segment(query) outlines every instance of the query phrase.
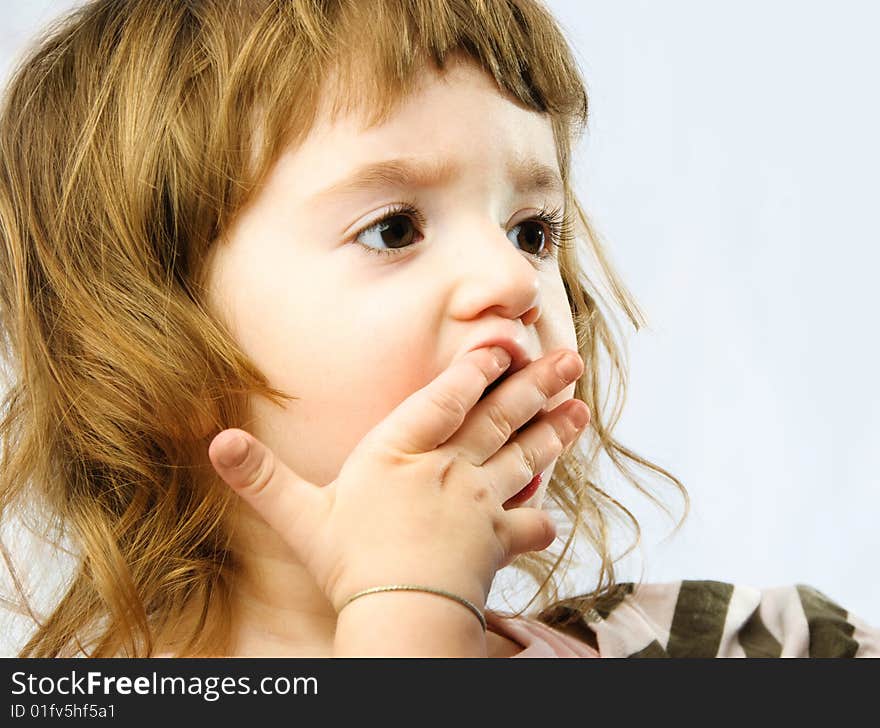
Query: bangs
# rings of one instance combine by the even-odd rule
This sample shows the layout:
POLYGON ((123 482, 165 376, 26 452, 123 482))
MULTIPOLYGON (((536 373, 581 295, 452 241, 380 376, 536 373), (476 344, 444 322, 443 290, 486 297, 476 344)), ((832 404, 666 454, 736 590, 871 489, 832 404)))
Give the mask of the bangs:
MULTIPOLYGON (((566 179, 570 144, 586 128, 588 112, 587 93, 565 37, 554 18, 539 4, 514 0, 352 0, 321 5, 321 17, 316 3, 304 14, 294 2, 281 11, 285 18, 273 17, 269 22, 289 24, 299 42, 257 49, 264 60, 275 57, 278 63, 263 64, 263 68, 285 69, 286 77, 299 76, 296 91, 288 85, 289 119, 302 118, 303 106, 310 107, 312 124, 319 113, 332 122, 341 118, 356 118, 365 129, 384 123, 416 88, 425 65, 442 72, 451 59, 472 61, 493 78, 500 92, 528 110, 552 116, 563 175, 566 179), (303 77, 310 79, 314 95, 304 99, 303 77), (305 35, 309 52, 302 46, 305 35)), ((288 142, 301 139, 305 130, 301 124, 287 136, 288 142)), ((287 34, 271 33, 277 41, 287 34)))
POLYGON ((499 88, 525 107, 533 111, 562 117, 579 134, 587 123, 587 96, 568 52, 568 46, 555 20, 546 11, 532 3, 521 6, 514 0, 491 2, 464 2, 456 0, 371 0, 340 4, 338 21, 330 24, 337 32, 332 52, 334 61, 329 68, 331 103, 327 110, 332 119, 340 114, 360 116, 367 126, 381 123, 391 115, 401 99, 412 91, 417 73, 427 62, 442 72, 450 55, 472 60, 493 77, 499 88))

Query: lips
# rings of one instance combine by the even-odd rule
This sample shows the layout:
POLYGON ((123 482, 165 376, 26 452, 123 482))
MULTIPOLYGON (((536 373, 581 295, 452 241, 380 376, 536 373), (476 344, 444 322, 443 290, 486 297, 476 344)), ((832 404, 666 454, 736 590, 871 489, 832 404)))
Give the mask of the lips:
POLYGON ((531 498, 537 491, 542 481, 542 474, 539 473, 521 490, 516 494, 507 500, 504 505, 513 507, 522 504, 531 498))

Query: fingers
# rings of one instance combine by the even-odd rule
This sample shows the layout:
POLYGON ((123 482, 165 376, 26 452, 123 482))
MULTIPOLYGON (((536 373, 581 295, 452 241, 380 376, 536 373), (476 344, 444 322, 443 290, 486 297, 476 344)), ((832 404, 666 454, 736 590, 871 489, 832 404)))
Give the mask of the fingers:
POLYGON ((495 346, 472 351, 445 370, 428 385, 412 394, 364 438, 404 453, 415 454, 432 451, 445 442, 457 431, 488 385, 497 379, 510 364, 510 355, 504 348, 495 346))
POLYGON ((564 403, 550 412, 543 415, 481 466, 496 485, 501 501, 505 502, 525 487, 535 475, 543 471, 566 450, 572 446, 583 432, 590 419, 589 409, 583 401, 573 399, 564 403))
POLYGON ((508 559, 500 568, 508 565, 516 555, 530 551, 540 551, 550 546, 556 538, 557 528, 552 518, 548 513, 535 508, 522 508, 507 510, 504 518, 508 559))
POLYGON ((213 466, 222 479, 256 510, 258 514, 297 551, 299 545, 307 546, 314 531, 322 521, 327 508, 328 497, 321 488, 297 476, 267 447, 247 432, 239 429, 228 429, 217 435, 211 443, 208 453, 213 466))
POLYGON ((513 434, 544 408, 549 401, 579 377, 583 371, 583 361, 571 350, 563 349, 534 362, 505 380, 476 405, 465 423, 448 442, 448 446, 467 454, 470 461, 475 464, 482 464, 508 442, 513 434), (569 369, 559 368, 560 363, 568 364, 569 369))

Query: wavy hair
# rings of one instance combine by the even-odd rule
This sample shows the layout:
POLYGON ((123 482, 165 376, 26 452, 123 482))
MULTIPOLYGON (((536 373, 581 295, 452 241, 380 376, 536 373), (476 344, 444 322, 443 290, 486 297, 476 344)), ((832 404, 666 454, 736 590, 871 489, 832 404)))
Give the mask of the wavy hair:
POLYGON ((639 543, 641 532, 635 515, 599 484, 598 461, 603 452, 633 486, 669 514, 667 507, 636 477, 635 465, 661 476, 678 489, 688 510, 687 491, 676 477, 625 447, 611 436, 626 394, 626 349, 615 336, 614 309, 620 310, 638 331, 645 318, 613 269, 601 241, 571 189, 571 150, 587 125, 588 94, 563 31, 545 7, 532 0, 90 0, 47 26, 12 72, 0 109, 0 325, 7 382, 0 425, 0 517, 4 523, 14 515, 58 552, 75 556, 75 569, 46 614, 36 614, 8 547, 2 550, 17 589, 8 602, 36 624, 20 656, 150 656, 165 627, 195 610, 180 655, 228 654, 230 643, 232 578, 237 566, 229 542, 234 493, 222 484, 207 458, 208 443, 226 427, 247 427, 249 398, 262 395, 281 405, 292 397, 272 387, 206 305, 205 261, 212 246, 253 196, 282 150, 302 142, 321 113, 360 115, 367 124, 380 124, 411 91, 425 62, 441 70, 454 53, 480 66, 517 104, 550 118, 577 246, 560 251, 561 270, 585 368, 575 393, 592 411, 589 448, 573 447, 559 458, 547 492, 570 530, 560 549, 521 554, 511 566, 533 579, 537 588, 525 607, 576 604, 580 612, 616 594, 614 563, 639 543), (558 576, 573 563, 573 545, 578 537, 591 547, 598 563, 595 590, 560 601, 558 576), (611 553, 609 527, 614 519, 634 529, 633 544, 618 558, 611 553))

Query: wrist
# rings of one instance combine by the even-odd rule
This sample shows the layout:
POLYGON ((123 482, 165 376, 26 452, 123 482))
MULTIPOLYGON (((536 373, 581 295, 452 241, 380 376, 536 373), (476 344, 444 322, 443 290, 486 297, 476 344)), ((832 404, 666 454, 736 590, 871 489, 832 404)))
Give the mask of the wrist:
MULTIPOLYGON (((348 579, 333 590, 329 599, 338 615, 356 601, 375 598, 378 593, 386 593, 382 590, 393 591, 397 593, 423 590, 428 594, 434 593, 436 599, 450 599, 466 603, 461 608, 466 611, 483 613, 488 596, 488 589, 474 579, 446 578, 442 574, 422 575, 410 573, 398 573, 379 577, 371 576, 348 579)), ((483 621, 475 616, 478 621, 483 621)))
POLYGON ((383 591, 369 594, 350 602, 339 613, 334 644, 334 656, 370 656, 487 657, 486 635, 481 623, 469 609, 454 600, 428 592, 416 591, 383 591))
POLYGON ((382 586, 374 587, 357 592, 348 598, 337 611, 337 614, 353 601, 373 594, 389 592, 418 592, 431 594, 448 599, 460 604, 473 614, 480 624, 483 632, 487 632, 487 623, 482 609, 466 598, 445 590, 421 585, 403 584, 390 584, 382 586))

